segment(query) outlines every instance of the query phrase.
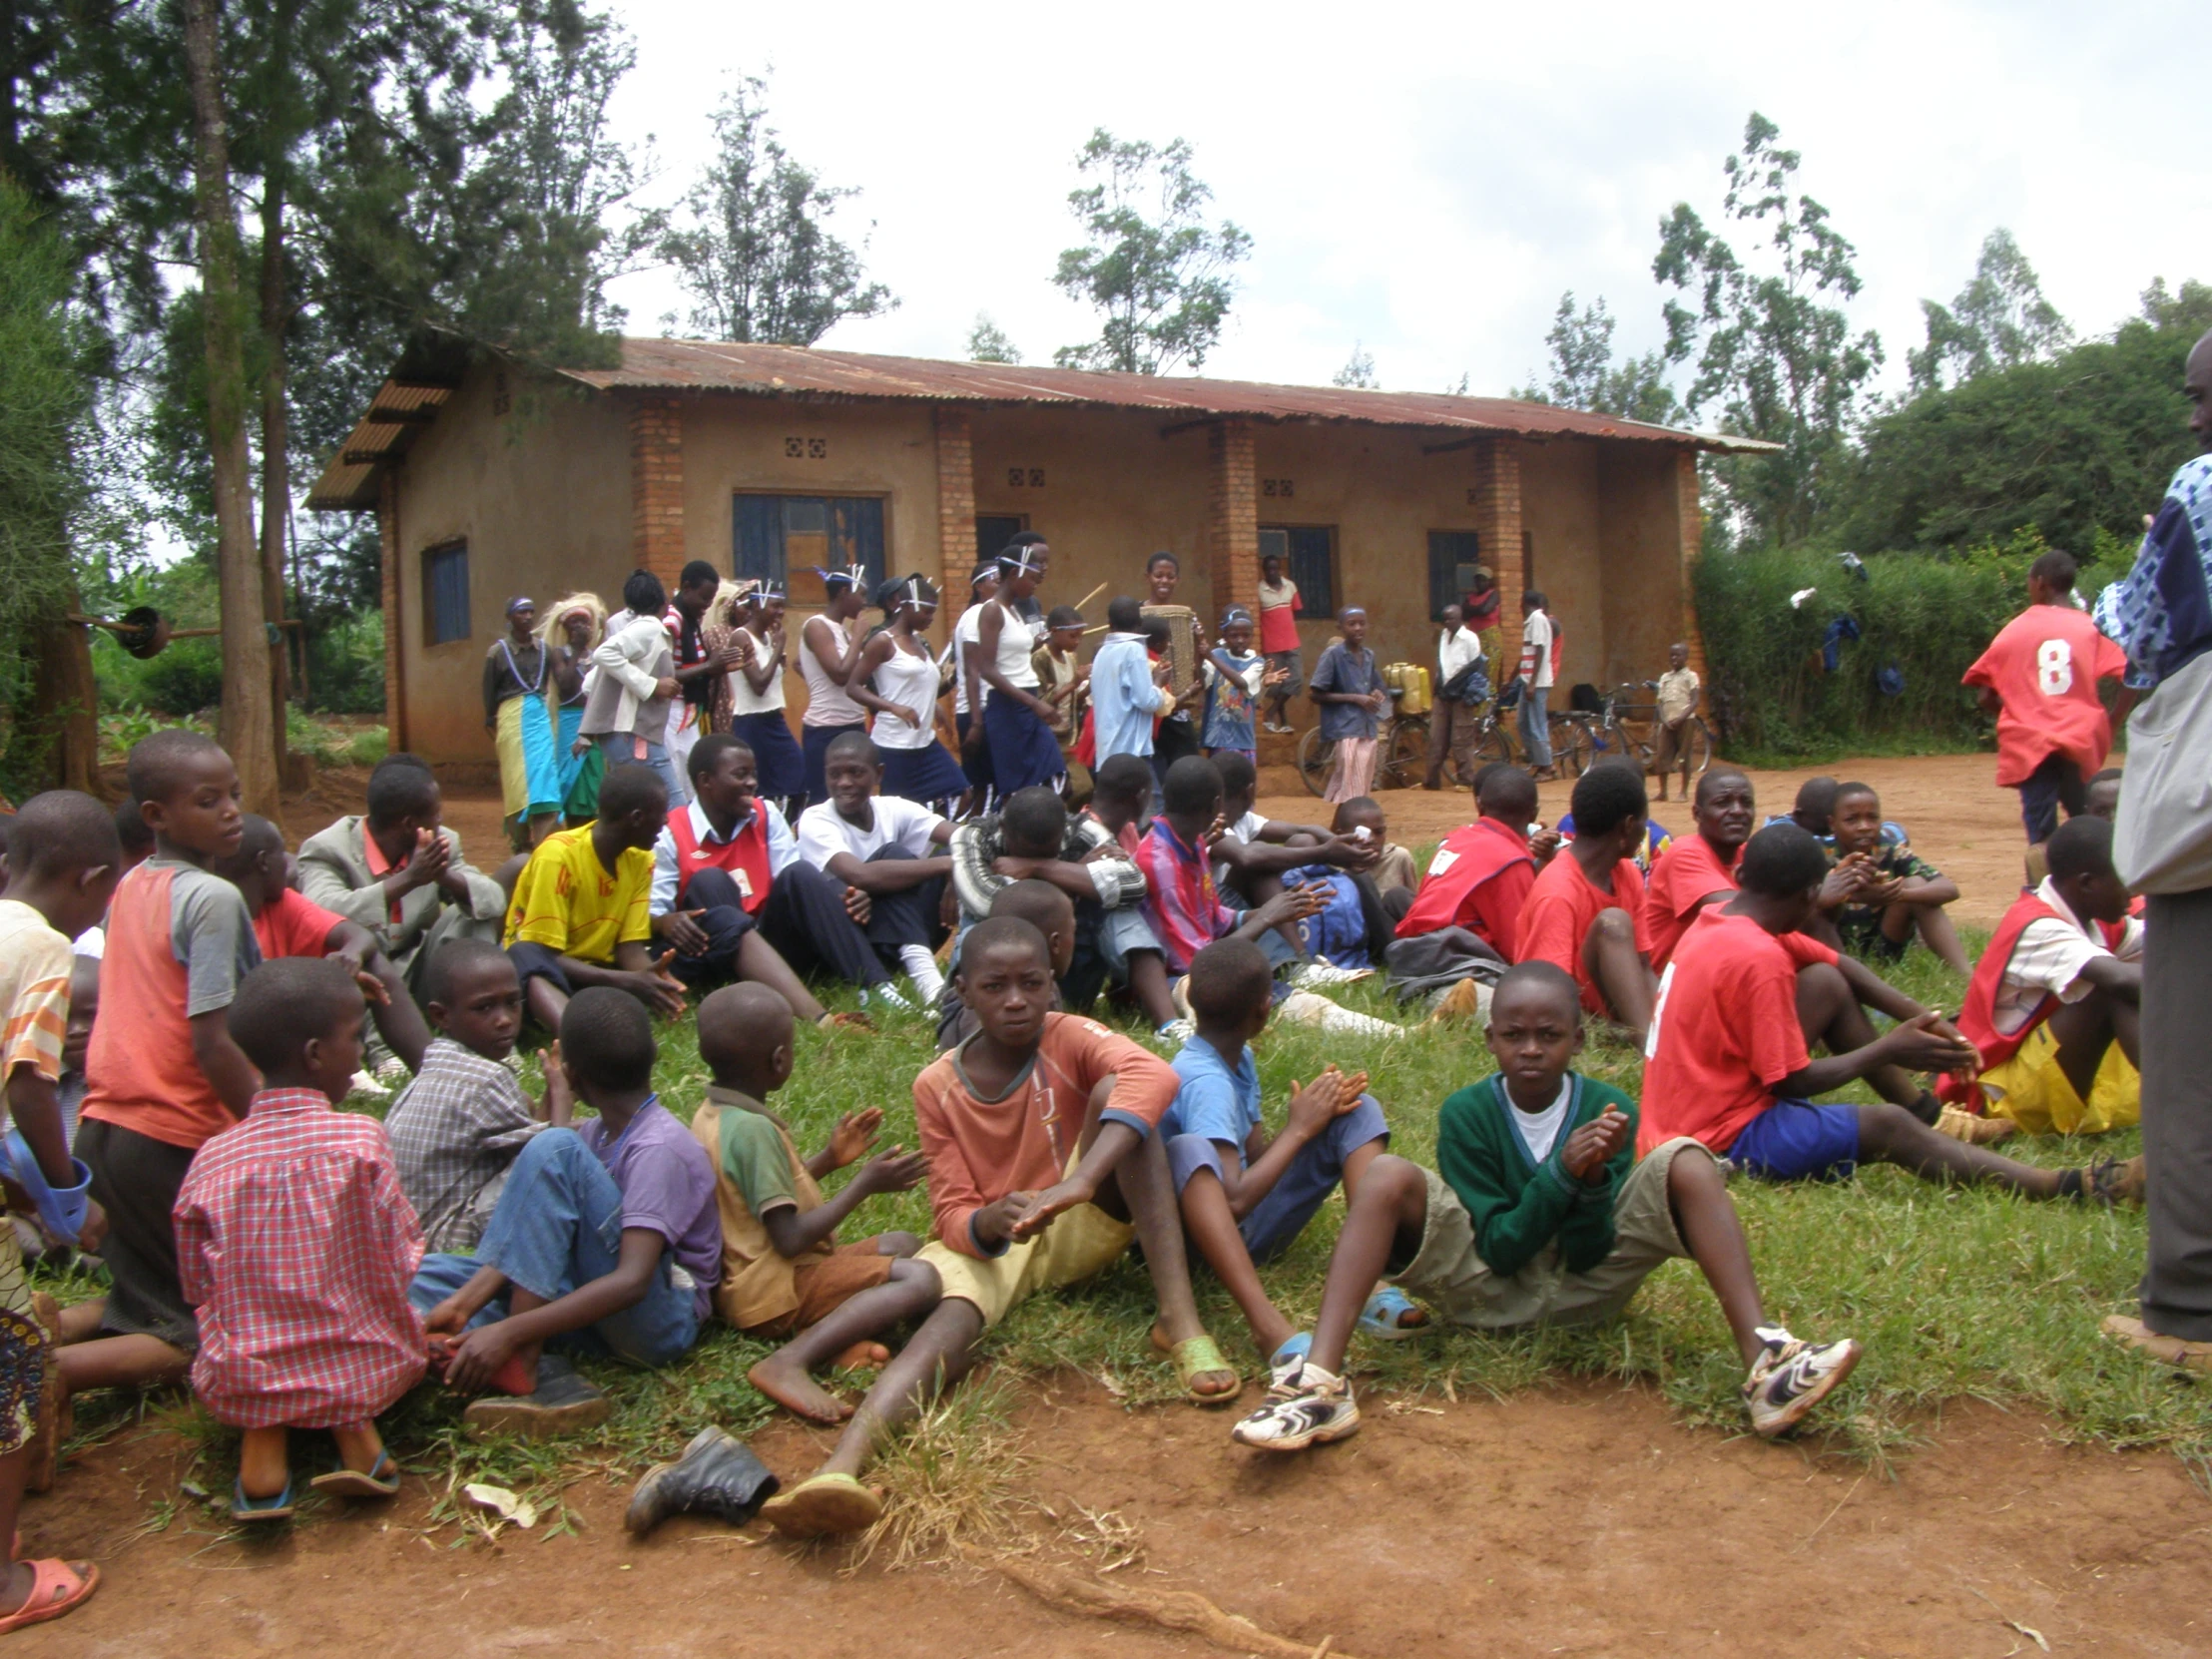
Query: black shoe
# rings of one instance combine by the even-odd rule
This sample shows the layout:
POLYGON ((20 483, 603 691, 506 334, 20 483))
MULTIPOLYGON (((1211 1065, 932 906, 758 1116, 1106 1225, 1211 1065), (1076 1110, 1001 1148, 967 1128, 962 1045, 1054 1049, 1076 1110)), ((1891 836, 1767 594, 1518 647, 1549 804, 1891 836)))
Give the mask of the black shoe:
POLYGON ((706 1514, 736 1527, 747 1523, 781 1483, 743 1441, 712 1425, 695 1436, 677 1461, 652 1466, 636 1486, 624 1520, 632 1534, 643 1537, 667 1517, 684 1512, 706 1514))
POLYGON ((536 1388, 526 1395, 482 1395, 465 1406, 462 1419, 473 1436, 480 1437, 498 1430, 533 1439, 544 1438, 600 1424, 612 1414, 612 1403, 601 1389, 582 1379, 567 1360, 547 1354, 539 1359, 536 1388))

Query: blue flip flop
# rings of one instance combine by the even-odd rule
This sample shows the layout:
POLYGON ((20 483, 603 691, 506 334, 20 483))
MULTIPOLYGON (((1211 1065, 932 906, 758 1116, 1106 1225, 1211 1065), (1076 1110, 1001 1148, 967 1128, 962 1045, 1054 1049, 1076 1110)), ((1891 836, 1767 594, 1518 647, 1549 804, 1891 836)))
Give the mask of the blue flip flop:
POLYGON ((1359 1318, 1359 1328, 1371 1336, 1387 1341, 1402 1341, 1423 1335, 1429 1328, 1424 1314, 1419 1323, 1408 1325, 1402 1323, 1402 1317, 1409 1313, 1420 1314, 1421 1310, 1394 1285, 1382 1285, 1370 1297, 1359 1318))
POLYGON ((312 1489, 331 1495, 360 1498, 378 1498, 393 1496, 399 1488, 399 1475, 386 1450, 380 1449, 369 1470, 363 1471, 343 1468, 315 1476, 309 1482, 312 1489))
POLYGON ((254 1498, 245 1493, 242 1479, 235 1483, 231 1517, 235 1522, 256 1522, 288 1519, 294 1514, 293 1480, 288 1473, 285 1484, 279 1493, 268 1497, 254 1498))

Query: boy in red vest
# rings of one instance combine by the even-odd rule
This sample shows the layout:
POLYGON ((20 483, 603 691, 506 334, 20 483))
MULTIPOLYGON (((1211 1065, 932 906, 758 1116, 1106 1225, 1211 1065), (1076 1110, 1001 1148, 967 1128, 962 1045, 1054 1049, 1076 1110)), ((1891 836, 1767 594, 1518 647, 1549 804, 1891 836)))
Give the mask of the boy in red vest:
POLYGON ((1528 830, 1537 810, 1537 790, 1529 774, 1514 766, 1494 763, 1478 773, 1473 785, 1478 821, 1448 833, 1432 856, 1409 909, 1394 930, 1399 939, 1423 936, 1449 926, 1459 926, 1486 940, 1506 962, 1514 959, 1520 915, 1537 873, 1528 830))
MULTIPOLYGON (((2111 745, 2111 724, 2097 691, 2098 681, 2122 676, 2126 657, 2071 600, 2077 562, 2065 552, 2051 549, 2034 561, 2027 577, 2029 607, 2006 625, 1961 679, 1975 689, 1980 708, 1996 718, 1999 786, 2017 789, 2028 841, 2038 846, 2051 838, 2062 804, 2069 818, 2084 810, 2084 779, 2102 767, 2111 745)), ((2123 691, 2122 717, 2133 696, 2123 691)))
POLYGON ((1696 833, 1671 840, 1663 854, 1654 860, 1646 887, 1644 914, 1653 971, 1663 971, 1677 944, 1705 906, 1726 899, 1736 891, 1735 867, 1756 824, 1753 786, 1743 772, 1725 768, 1709 771, 1697 780, 1693 804, 1696 833))
POLYGON ((807 905, 830 905, 839 922, 848 922, 841 889, 800 858, 797 839, 779 807, 759 797, 756 755, 745 741, 728 733, 701 738, 686 760, 694 801, 671 811, 654 844, 649 926, 657 948, 674 949, 669 970, 689 988, 702 989, 737 980, 759 982, 779 992, 799 1017, 827 1029, 840 1022, 823 1007, 761 929, 772 917, 787 918, 807 905))
POLYGON ((2140 1121, 2141 1081, 2137 1068, 2143 924, 2129 915, 2129 895, 2113 867, 2111 824, 2085 813, 2054 830, 2046 845, 2049 873, 2036 889, 2015 899, 1997 927, 1969 982, 1957 1025, 1981 1056, 1978 1081, 1961 1086, 1946 1079, 1940 1093, 2032 1133, 2086 1133, 2128 1126, 2140 1121))

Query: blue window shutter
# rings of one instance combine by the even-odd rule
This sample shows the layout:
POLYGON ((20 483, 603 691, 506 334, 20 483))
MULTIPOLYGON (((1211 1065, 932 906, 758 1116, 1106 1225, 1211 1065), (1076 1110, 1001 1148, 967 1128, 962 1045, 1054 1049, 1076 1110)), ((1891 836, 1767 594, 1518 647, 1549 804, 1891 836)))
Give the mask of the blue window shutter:
POLYGON ((847 564, 856 564, 865 569, 870 593, 884 575, 884 520, 882 499, 875 497, 835 499, 837 557, 847 564))
POLYGON ((468 638, 471 631, 468 556, 464 544, 428 550, 423 554, 424 628, 428 644, 435 645, 468 638))
POLYGON ((783 532, 783 497, 743 494, 736 496, 734 569, 739 578, 783 583, 787 576, 783 532))
POLYGON ((1431 621, 1441 622, 1443 609, 1448 605, 1459 604, 1472 585, 1474 567, 1479 563, 1477 533, 1469 531, 1430 531, 1428 535, 1428 586, 1431 621))
POLYGON ((1305 616, 1318 619, 1333 617, 1338 607, 1334 578, 1334 528, 1324 526, 1295 526, 1285 529, 1288 547, 1290 574, 1299 588, 1305 616))

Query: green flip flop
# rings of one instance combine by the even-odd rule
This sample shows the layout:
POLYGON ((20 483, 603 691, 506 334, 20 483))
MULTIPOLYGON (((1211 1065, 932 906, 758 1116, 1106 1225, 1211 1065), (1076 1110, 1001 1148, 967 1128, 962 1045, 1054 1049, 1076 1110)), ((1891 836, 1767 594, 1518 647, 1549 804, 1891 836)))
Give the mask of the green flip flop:
POLYGON ((1187 1397, 1195 1403, 1209 1407, 1230 1404, 1238 1399, 1242 1391, 1243 1378, 1227 1360, 1210 1335, 1202 1334, 1173 1345, 1166 1353, 1175 1367, 1187 1397), (1195 1386, 1196 1379, 1209 1374, 1228 1374, 1237 1380, 1237 1386, 1219 1393, 1200 1392, 1195 1386))
POLYGON ((775 1496, 762 1506, 758 1513, 779 1531, 791 1536, 808 1538, 849 1534, 864 1531, 882 1515, 883 1498, 850 1475, 825 1472, 775 1496))

